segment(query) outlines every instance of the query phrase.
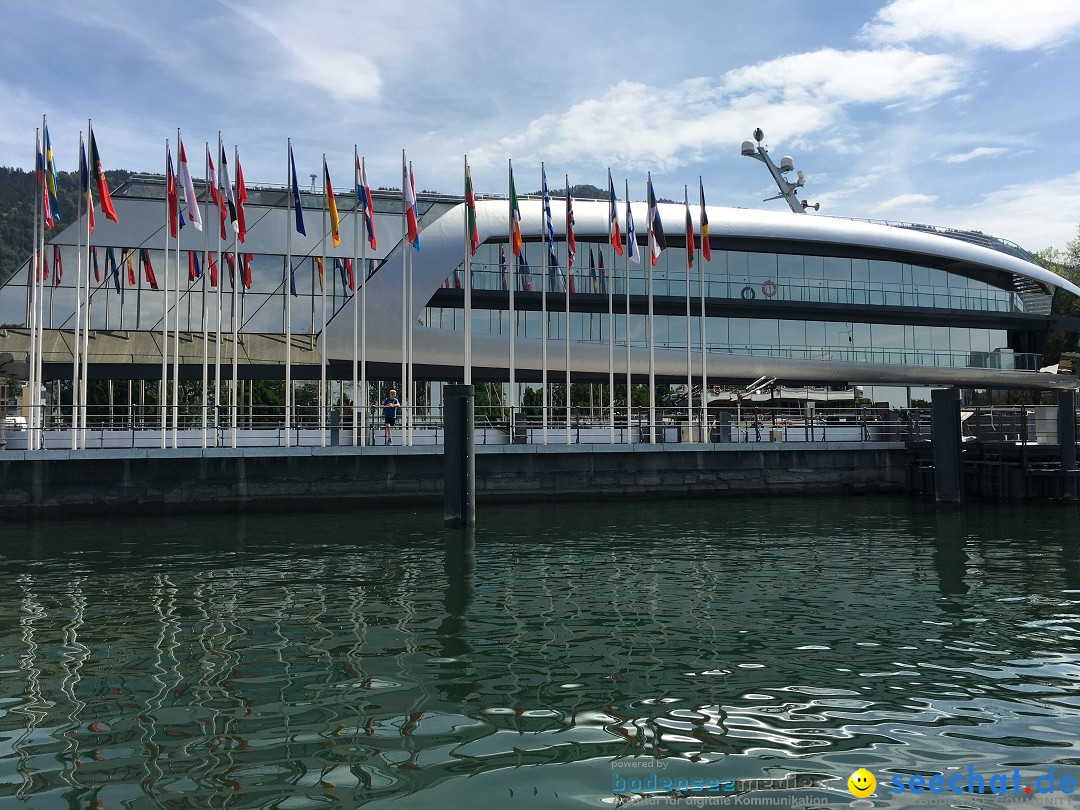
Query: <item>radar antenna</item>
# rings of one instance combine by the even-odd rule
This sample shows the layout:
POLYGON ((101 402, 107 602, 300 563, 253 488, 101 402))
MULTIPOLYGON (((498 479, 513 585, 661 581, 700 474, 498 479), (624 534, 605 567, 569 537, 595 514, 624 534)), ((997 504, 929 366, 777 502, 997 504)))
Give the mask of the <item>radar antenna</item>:
POLYGON ((821 208, 819 203, 812 204, 797 198, 797 190, 805 185, 805 177, 802 171, 796 171, 796 182, 788 181, 783 175, 795 171, 792 157, 783 156, 778 167, 769 156, 767 149, 762 144, 765 135, 760 128, 756 128, 753 134, 756 144, 748 139, 742 143, 741 154, 755 159, 765 164, 778 187, 781 194, 762 200, 767 201, 783 198, 794 213, 805 214, 807 207, 817 211, 821 208))

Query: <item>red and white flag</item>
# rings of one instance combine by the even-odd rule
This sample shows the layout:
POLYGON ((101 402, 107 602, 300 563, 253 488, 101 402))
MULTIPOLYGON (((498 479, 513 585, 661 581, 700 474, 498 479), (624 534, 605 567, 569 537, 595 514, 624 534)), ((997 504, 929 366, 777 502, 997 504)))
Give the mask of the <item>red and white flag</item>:
POLYGON ((202 221, 183 142, 179 140, 179 159, 178 176, 180 188, 183 193, 188 219, 197 231, 202 231, 202 221))
POLYGON ((247 231, 246 219, 244 211, 244 203, 248 201, 248 196, 238 153, 236 151, 236 215, 237 219, 236 226, 239 241, 243 243, 246 237, 247 231))

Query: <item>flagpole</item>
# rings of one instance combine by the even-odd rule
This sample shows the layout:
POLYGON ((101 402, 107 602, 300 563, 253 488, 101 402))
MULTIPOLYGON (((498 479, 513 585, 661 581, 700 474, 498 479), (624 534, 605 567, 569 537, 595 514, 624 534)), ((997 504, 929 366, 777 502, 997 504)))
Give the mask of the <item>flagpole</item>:
POLYGON ((286 252, 283 270, 283 291, 285 299, 284 317, 285 341, 284 418, 285 446, 291 448, 292 395, 292 379, 291 356, 292 343, 291 304, 293 278, 292 273, 292 258, 291 235, 294 225, 290 220, 295 216, 295 207, 298 202, 293 193, 293 180, 292 165, 294 161, 292 153, 291 137, 287 141, 286 192, 289 204, 286 220, 286 252))
MULTIPOLYGON (((369 276, 367 262, 367 246, 371 237, 366 231, 366 216, 361 224, 365 231, 362 235, 361 248, 361 264, 357 269, 358 274, 362 269, 363 276, 360 289, 361 305, 361 346, 360 350, 361 358, 360 378, 361 394, 360 404, 361 410, 361 425, 360 442, 366 447, 367 441, 368 391, 366 362, 367 358, 367 282, 369 276)), ((361 175, 363 179, 365 197, 363 204, 366 211, 368 190, 368 182, 366 176, 366 162, 361 160, 361 175)), ((374 225, 374 212, 372 211, 372 225, 374 225)))
MULTIPOLYGON (((408 303, 407 310, 408 338, 407 347, 408 361, 407 365, 409 406, 406 412, 406 424, 405 429, 407 445, 412 446, 414 441, 414 417, 417 411, 416 402, 415 380, 414 345, 415 340, 414 329, 415 324, 413 316, 414 292, 414 251, 409 253, 408 262, 408 303)), ((419 207, 413 183, 414 179, 411 160, 408 165, 410 190, 412 196, 418 231, 420 227, 419 207)))
MULTIPOLYGON (((85 195, 87 208, 85 229, 86 239, 85 245, 87 258, 85 325, 83 332, 82 371, 82 384, 80 390, 80 409, 81 439, 82 447, 86 447, 87 435, 88 377, 89 334, 91 326, 91 301, 89 268, 92 248, 90 244, 90 222, 92 214, 92 197, 89 192, 90 186, 90 177, 89 160, 86 159, 86 177, 87 189, 85 195)), ((80 161, 86 155, 81 146, 80 161)), ((97 288, 100 290, 100 281, 97 288)))
MULTIPOLYGON (((402 155, 402 233, 401 243, 402 249, 401 308, 401 366, 400 375, 401 399, 406 396, 406 377, 408 329, 406 308, 407 304, 408 250, 409 245, 407 241, 407 220, 408 190, 407 186, 409 180, 405 151, 403 148, 402 155)), ((405 434, 403 413, 403 425, 402 433, 405 434)), ((409 401, 409 408, 413 404, 409 401)))
POLYGON ((355 292, 357 276, 360 270, 359 259, 359 240, 362 223, 362 218, 360 200, 360 178, 358 148, 354 142, 354 188, 356 192, 354 215, 354 233, 352 259, 354 264, 352 277, 353 283, 352 309, 353 313, 352 378, 352 439, 353 447, 358 446, 359 428, 357 421, 359 413, 358 406, 359 358, 358 354, 359 334, 359 316, 355 292))
POLYGON ((631 428, 632 408, 631 344, 630 289, 630 258, 631 250, 630 239, 636 239, 636 235, 632 233, 630 226, 631 215, 628 185, 628 180, 624 180, 627 213, 626 236, 627 241, 625 266, 626 278, 625 296, 626 302, 625 334, 626 350, 626 397, 627 419, 627 443, 633 443, 631 428))
MULTIPOLYGON (((214 446, 219 446, 221 425, 220 420, 221 394, 221 331, 222 309, 222 293, 224 269, 221 229, 224 200, 220 199, 220 178, 215 176, 215 183, 218 187, 218 221, 216 229, 217 235, 217 258, 218 276, 216 288, 216 307, 217 305, 215 336, 215 375, 214 398, 214 425, 215 431, 214 446)), ((219 159, 223 149, 221 135, 219 130, 217 143, 219 159)))
MULTIPOLYGON (((605 283, 608 301, 608 326, 609 396, 609 436, 611 444, 615 444, 615 404, 614 381, 614 321, 613 298, 613 285, 611 281, 604 279, 602 272, 600 277, 605 283)), ((616 266, 614 245, 612 241, 612 226, 611 217, 608 216, 608 246, 611 250, 610 266, 613 272, 613 278, 616 266)), ((610 170, 608 170, 609 190, 613 196, 614 190, 610 170)), ((617 218, 617 208, 613 199, 610 205, 615 206, 612 212, 617 218)))
POLYGON ((573 225, 571 221, 572 211, 572 204, 568 175, 564 175, 564 181, 566 200, 565 225, 565 233, 564 238, 567 261, 566 277, 564 281, 564 294, 565 312, 564 337, 565 393, 565 418, 566 422, 565 441, 567 445, 571 444, 571 391, 570 358, 570 284, 572 270, 571 239, 573 225))
POLYGON ((41 129, 36 129, 35 134, 35 145, 34 164, 37 170, 38 185, 35 192, 33 234, 34 248, 30 267, 28 321, 30 337, 28 378, 29 388, 27 423, 29 428, 27 448, 31 450, 37 449, 38 435, 37 430, 39 421, 37 404, 39 381, 37 372, 39 355, 37 335, 38 329, 38 286, 41 276, 41 253, 38 248, 39 244, 39 227, 43 197, 40 184, 44 182, 43 168, 39 165, 43 155, 41 144, 41 129))
MULTIPOLYGON (((180 348, 179 331, 180 295, 181 274, 180 251, 180 220, 181 214, 179 204, 179 175, 177 171, 174 175, 174 185, 176 197, 176 210, 177 228, 175 250, 175 276, 176 282, 174 294, 175 307, 174 312, 172 389, 172 445, 175 450, 178 446, 179 400, 179 352, 180 348)), ((180 155, 181 133, 177 128, 178 162, 180 155)), ((190 315, 187 328, 190 333, 190 315)))
MULTIPOLYGON (((74 318, 72 388, 71 450, 78 450, 79 426, 79 404, 81 400, 80 373, 80 365, 82 305, 81 307, 83 251, 81 220, 82 216, 82 196, 81 189, 77 201, 76 231, 77 235, 77 273, 75 289, 76 295, 74 318)), ((82 148, 82 134, 80 133, 80 151, 82 148)), ((86 271, 89 277, 89 266, 86 271)))
POLYGON ((512 269, 508 268, 509 322, 509 362, 508 369, 510 442, 514 443, 514 433, 517 399, 516 385, 515 352, 516 330, 515 291, 517 284, 518 263, 513 244, 515 220, 514 215, 514 204, 517 191, 513 187, 512 163, 508 158, 508 179, 510 187, 508 234, 508 242, 511 246, 510 256, 506 258, 513 265, 512 269))
MULTIPOLYGON (((238 337, 240 325, 239 300, 239 288, 242 283, 242 270, 240 263, 238 248, 239 243, 237 225, 233 222, 233 266, 231 290, 232 296, 231 318, 232 332, 232 369, 230 391, 231 429, 231 443, 233 448, 237 447, 239 420, 238 393, 238 337)), ((234 175, 238 175, 240 168, 238 153, 238 147, 234 145, 234 175)), ((234 207, 239 204, 238 187, 234 194, 234 207)), ((235 177, 230 179, 234 187, 239 186, 235 177)))
POLYGON ((319 413, 320 445, 326 447, 326 421, 327 399, 326 392, 327 378, 325 340, 326 318, 326 299, 325 282, 327 253, 326 248, 326 224, 329 201, 327 182, 328 171, 327 171, 325 151, 322 155, 323 163, 323 195, 321 240, 322 274, 320 278, 321 326, 319 337, 320 367, 320 385, 318 401, 319 413))
MULTIPOLYGON (((655 427, 656 417, 655 382, 655 349, 654 330, 653 259, 651 245, 654 238, 652 221, 647 219, 650 238, 650 256, 646 271, 647 279, 647 336, 649 355, 648 377, 649 393, 649 444, 656 443, 655 427)), ((649 188, 651 188, 651 171, 648 175, 649 188)), ((653 202, 650 198, 649 205, 651 210, 653 202)))
POLYGON ((547 296, 548 278, 550 274, 550 253, 552 248, 550 244, 547 226, 547 219, 549 204, 549 196, 547 190, 545 169, 542 161, 542 198, 541 229, 543 233, 546 253, 544 260, 544 268, 542 274, 542 424, 543 445, 548 445, 548 329, 547 296))
MULTIPOLYGON (((167 381, 169 354, 169 302, 168 298, 169 288, 169 242, 171 222, 172 223, 168 190, 166 190, 164 240, 164 280, 161 347, 161 380, 158 395, 158 400, 161 432, 160 447, 165 450, 167 443, 167 418, 168 396, 167 381)), ((167 173, 171 171, 171 160, 168 138, 166 144, 166 161, 167 173)))
POLYGON ((209 274, 210 254, 209 250, 210 206, 209 154, 207 142, 204 154, 204 212, 203 220, 204 230, 204 258, 201 277, 201 286, 202 290, 201 301, 202 353, 200 409, 201 407, 201 445, 204 450, 207 446, 208 410, 208 344, 209 338, 208 321, 207 278, 209 274))
MULTIPOLYGON (((708 238, 707 230, 704 222, 699 223, 702 238, 698 258, 700 289, 700 318, 701 366, 702 392, 701 396, 702 406, 702 441, 707 443, 711 439, 708 426, 708 401, 709 391, 707 373, 707 330, 706 307, 706 281, 704 265, 705 242, 708 238)), ((707 217, 704 200, 702 179, 699 174, 699 199, 701 216, 707 217)))
MULTIPOLYGON (((471 270, 471 256, 470 207, 470 201, 466 199, 464 222, 464 268, 465 280, 464 303, 464 348, 463 381, 465 385, 472 385, 471 349, 472 333, 472 324, 471 289, 472 285, 471 270)), ((471 178, 466 154, 464 160, 465 186, 468 193, 475 195, 471 187, 471 178)))
POLYGON ((688 204, 688 188, 684 183, 684 201, 687 223, 687 231, 686 238, 691 241, 687 248, 686 291, 686 358, 687 380, 687 426, 689 441, 693 440, 692 370, 691 339, 691 272, 696 248, 691 250, 693 235, 693 226, 688 204))

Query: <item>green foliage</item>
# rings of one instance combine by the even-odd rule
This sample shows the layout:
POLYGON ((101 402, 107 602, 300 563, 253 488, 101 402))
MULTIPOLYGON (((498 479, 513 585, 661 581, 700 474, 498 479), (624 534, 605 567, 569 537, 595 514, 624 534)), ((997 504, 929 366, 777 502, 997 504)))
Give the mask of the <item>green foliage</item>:
MULTIPOLYGON (((32 254, 34 206, 38 191, 36 172, 8 167, 0 167, 0 284, 5 283, 32 254)), ((75 221, 78 209, 79 179, 77 172, 59 172, 57 177, 59 210, 61 221, 52 232, 46 232, 46 241, 75 221)), ((113 189, 131 176, 132 172, 120 170, 106 172, 109 188, 113 189)), ((94 189, 95 201, 97 196, 95 185, 94 189)))

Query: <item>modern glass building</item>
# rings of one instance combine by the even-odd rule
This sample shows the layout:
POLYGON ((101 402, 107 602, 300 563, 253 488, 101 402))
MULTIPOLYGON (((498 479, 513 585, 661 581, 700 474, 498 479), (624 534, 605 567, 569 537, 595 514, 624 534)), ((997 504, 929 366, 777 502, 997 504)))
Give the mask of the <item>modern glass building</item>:
MULTIPOLYGON (((509 211, 507 199, 480 199, 476 210, 481 244, 471 262, 473 380, 507 383, 513 331, 516 382, 535 385, 547 369, 550 382, 565 381, 566 358, 574 382, 646 382, 651 367, 659 383, 690 384, 742 384, 765 376, 787 386, 861 386, 869 400, 903 406, 930 385, 996 389, 1074 387, 1076 377, 1039 373, 1048 331, 1058 323, 1052 313, 1053 296, 1061 288, 1080 295, 1078 287, 1040 266, 1021 248, 983 234, 778 212, 709 207, 711 262, 698 250, 688 268, 684 205, 660 204, 668 245, 653 268, 646 253, 646 203, 631 203, 643 264, 616 255, 608 239, 608 201, 574 200, 576 257, 568 279, 563 197, 552 199, 555 242, 549 252, 541 226, 541 200, 521 198, 524 251, 519 261, 508 247, 509 211)), ((404 341, 411 341, 414 379, 435 382, 462 380, 465 357, 465 207, 460 197, 420 195, 421 251, 402 244, 400 192, 375 192, 377 249, 365 254, 368 279, 357 265, 357 285, 367 285, 366 359, 369 379, 399 380, 404 341)), ((250 256, 252 283, 239 297, 239 331, 246 335, 281 336, 289 307, 293 334, 309 339, 298 378, 311 378, 323 322, 317 263, 326 231, 321 194, 303 194, 308 237, 293 232, 284 189, 251 189, 247 212, 249 236, 238 252, 250 256), (292 255, 290 280, 285 264, 286 242, 292 255)), ((95 235, 100 275, 91 279, 91 322, 95 337, 123 332, 136 342, 127 358, 97 356, 91 343, 91 376, 160 374, 150 342, 137 349, 140 336, 160 332, 164 294, 150 289, 137 261, 133 286, 123 265, 115 279, 104 268, 109 247, 119 262, 125 250, 144 249, 160 277, 165 262, 163 186, 159 178, 136 178, 114 193, 120 224, 98 217, 95 235)), ((341 247, 327 246, 323 282, 328 302, 325 344, 331 379, 352 380, 354 296, 344 262, 358 259, 353 197, 341 194, 337 202, 343 214, 341 247)), ((179 327, 191 345, 201 342, 204 305, 213 332, 218 312, 218 291, 189 274, 191 253, 205 266, 206 249, 216 255, 218 237, 187 228, 181 233, 179 327)), ((54 330, 72 330, 77 257, 74 225, 54 237, 64 265, 63 280, 46 293, 44 324, 54 330)), ((28 266, 0 289, 0 322, 26 323, 28 266)), ((267 356, 242 367, 240 377, 281 378, 283 358, 267 356)), ((221 264, 223 332, 233 317, 228 265, 221 264)), ((183 357, 183 377, 198 379, 194 348, 183 357)), ((18 345, 9 337, 0 349, 12 354, 8 369, 19 369, 18 345)), ((619 222, 625 237, 625 202, 618 202, 619 222)), ((177 270, 175 247, 169 258, 171 278, 177 270)), ((690 208, 694 229, 700 235, 697 208, 690 208)))

